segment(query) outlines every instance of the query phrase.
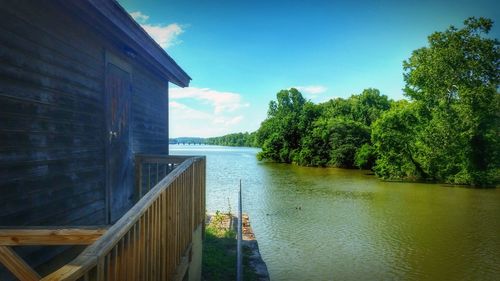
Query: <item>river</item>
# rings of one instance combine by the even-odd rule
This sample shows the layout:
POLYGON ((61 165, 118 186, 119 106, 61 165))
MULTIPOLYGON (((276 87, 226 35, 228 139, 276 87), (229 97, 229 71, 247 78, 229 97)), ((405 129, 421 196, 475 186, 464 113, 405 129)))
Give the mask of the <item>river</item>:
POLYGON ((263 257, 268 267, 271 280, 500 280, 500 189, 476 189, 433 184, 384 182, 377 179, 367 171, 326 168, 309 168, 283 164, 257 162, 255 155, 259 149, 210 146, 194 146, 172 145, 169 152, 173 155, 207 155, 207 210, 211 212, 230 209, 235 213, 238 182, 242 179, 244 212, 248 212, 263 257))

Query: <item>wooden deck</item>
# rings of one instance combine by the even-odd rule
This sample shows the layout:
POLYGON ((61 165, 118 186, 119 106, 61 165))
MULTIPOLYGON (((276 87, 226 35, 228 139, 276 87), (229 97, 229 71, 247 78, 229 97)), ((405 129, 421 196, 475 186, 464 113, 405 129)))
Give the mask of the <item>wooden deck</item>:
POLYGON ((182 280, 188 268, 192 253, 193 232, 199 227, 204 227, 205 201, 205 157, 158 156, 154 155, 139 155, 135 158, 137 202, 124 216, 111 226, 57 227, 27 227, 12 229, 0 229, 0 262, 21 280, 182 280), (73 260, 49 275, 41 277, 9 247, 24 245, 90 245, 73 260))

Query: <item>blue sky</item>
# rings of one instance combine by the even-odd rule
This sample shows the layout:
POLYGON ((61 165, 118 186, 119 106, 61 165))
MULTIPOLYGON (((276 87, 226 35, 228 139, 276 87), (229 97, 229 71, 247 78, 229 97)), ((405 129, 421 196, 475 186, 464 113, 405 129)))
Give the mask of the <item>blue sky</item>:
POLYGON ((450 25, 461 26, 464 19, 471 16, 492 18, 496 23, 490 36, 499 38, 500 10, 500 1, 481 0, 469 1, 313 1, 207 0, 119 0, 120 4, 144 27, 193 79, 189 88, 170 88, 170 136, 215 136, 235 132, 256 130, 266 116, 268 104, 280 89, 298 87, 307 98, 314 102, 322 102, 334 97, 347 97, 369 87, 378 88, 382 93, 394 99, 403 99, 402 89, 404 85, 402 61, 410 57, 412 51, 426 45, 427 36, 436 31, 444 30, 450 25))

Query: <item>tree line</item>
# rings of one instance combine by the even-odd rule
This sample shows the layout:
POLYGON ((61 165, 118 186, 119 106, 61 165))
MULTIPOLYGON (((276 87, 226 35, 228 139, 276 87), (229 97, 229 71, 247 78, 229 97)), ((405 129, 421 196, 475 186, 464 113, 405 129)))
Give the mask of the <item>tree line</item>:
POLYGON ((250 133, 246 132, 244 133, 235 133, 222 136, 218 137, 213 137, 205 139, 205 144, 214 145, 228 146, 251 147, 256 147, 259 145, 255 141, 256 132, 250 133))
POLYGON ((397 101, 391 100, 376 89, 370 88, 346 99, 338 98, 319 104, 306 100, 298 90, 293 88, 278 92, 275 100, 270 102, 267 116, 255 134, 238 135, 234 136, 239 142, 263 148, 257 159, 311 166, 372 169, 380 178, 394 180, 420 180, 469 185, 494 185, 500 183, 500 96, 498 91, 500 78, 500 52, 498 40, 487 37, 494 22, 484 18, 468 18, 461 29, 452 26, 443 32, 436 32, 428 37, 428 46, 415 50, 409 59, 403 62, 405 87, 404 94, 407 99, 397 101))

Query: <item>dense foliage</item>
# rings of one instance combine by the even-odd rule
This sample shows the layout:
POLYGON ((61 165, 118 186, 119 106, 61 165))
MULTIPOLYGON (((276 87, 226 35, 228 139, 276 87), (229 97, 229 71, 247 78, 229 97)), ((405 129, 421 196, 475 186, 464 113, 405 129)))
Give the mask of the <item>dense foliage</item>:
POLYGON ((412 55, 404 64, 405 94, 409 100, 391 101, 375 89, 368 89, 347 99, 338 98, 317 105, 307 101, 296 88, 278 92, 276 101, 270 101, 267 119, 262 123, 252 141, 263 149, 258 155, 259 159, 310 166, 324 166, 373 168, 377 175, 386 179, 403 179, 426 180, 460 184, 487 185, 499 183, 500 177, 500 96, 498 91, 500 78, 499 64, 500 60, 499 41, 485 37, 493 25, 492 20, 469 18, 462 29, 451 27, 443 32, 437 32, 428 37, 429 46, 414 51, 412 55))
MULTIPOLYGON (((289 90, 282 90, 277 95, 277 101, 270 102, 268 117, 262 124, 257 133, 257 142, 262 146, 262 152, 258 154, 259 159, 267 159, 273 161, 298 164, 308 166, 330 166, 351 168, 355 166, 355 157, 358 151, 362 146, 370 144, 370 126, 384 112, 390 108, 390 101, 376 89, 367 89, 358 95, 354 95, 347 99, 338 98, 317 105, 305 100, 299 91, 293 88, 289 90)), ((365 163, 360 166, 369 166, 370 156, 366 155, 365 163)))
POLYGON ((246 132, 244 133, 235 133, 222 136, 218 137, 214 137, 205 139, 205 144, 214 145, 228 146, 251 147, 257 146, 255 139, 256 134, 255 132, 251 133, 246 132))

